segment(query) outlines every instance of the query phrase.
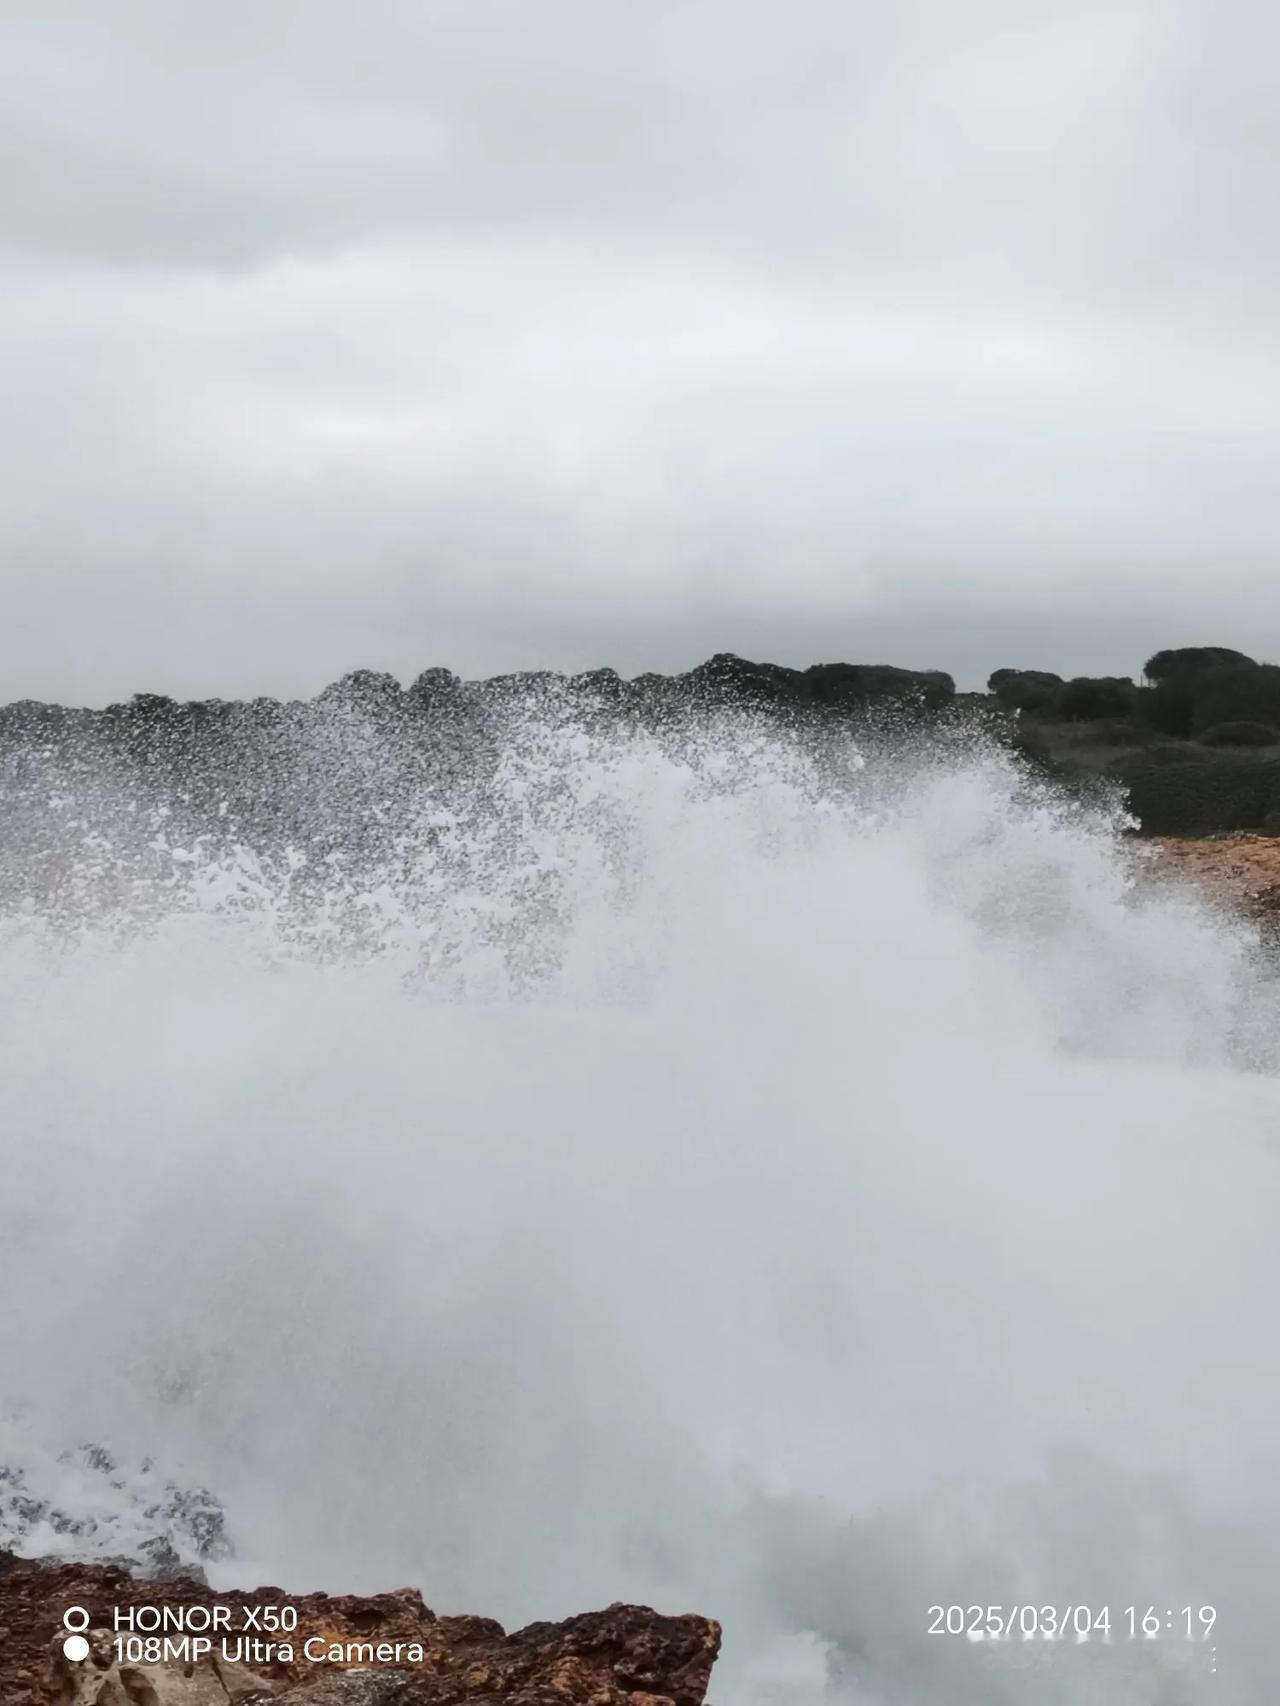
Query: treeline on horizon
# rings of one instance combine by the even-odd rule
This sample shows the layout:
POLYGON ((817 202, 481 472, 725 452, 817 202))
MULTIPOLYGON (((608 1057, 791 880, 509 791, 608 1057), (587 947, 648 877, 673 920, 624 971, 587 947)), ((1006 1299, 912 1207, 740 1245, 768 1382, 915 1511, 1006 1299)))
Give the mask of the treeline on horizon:
POLYGON ((1280 668, 1228 647, 1201 646, 1159 650, 1146 661, 1141 683, 1125 677, 1067 679, 1035 670, 1000 669, 989 678, 989 691, 1016 717, 1015 744, 1048 772, 1068 785, 1116 783, 1143 833, 1190 836, 1242 831, 1280 834, 1280 668))
POLYGON ((426 669, 407 688, 386 672, 354 670, 310 700, 179 701, 147 692, 97 711, 24 700, 0 707, 0 776, 7 806, 32 804, 51 769, 84 791, 110 775, 117 784, 174 791, 194 821, 213 810, 286 835, 302 830, 298 793, 311 794, 310 815, 340 779, 350 811, 377 810, 376 798, 410 783, 443 786, 502 745, 504 721, 540 704, 578 719, 660 729, 694 715, 744 709, 820 728, 859 722, 898 728, 979 715, 988 729, 1068 786, 1107 784, 1123 794, 1147 833, 1201 834, 1240 828, 1280 832, 1280 668, 1222 646, 1159 650, 1146 661, 1141 681, 1125 677, 1062 677, 1042 670, 1002 668, 990 675, 987 693, 960 693, 945 671, 836 663, 797 669, 720 654, 686 673, 623 678, 610 668, 569 675, 531 671, 467 683, 445 668, 426 669), (355 782, 346 761, 357 743, 362 753, 355 782))
MULTIPOLYGON (((953 677, 944 671, 843 663, 819 664, 801 669, 721 653, 686 673, 645 673, 626 680, 610 667, 568 675, 550 671, 520 672, 467 682, 446 668, 427 668, 406 688, 392 674, 358 668, 307 700, 178 700, 145 691, 98 711, 27 699, 0 706, 0 734, 32 733, 98 725, 209 724, 248 714, 266 717, 310 707, 352 709, 373 716, 440 710, 450 704, 500 704, 545 695, 623 709, 744 704, 854 711, 876 702, 893 701, 935 711, 954 703, 982 701, 984 695, 957 693, 953 677)), ((1226 746, 1264 746, 1280 740, 1280 666, 1261 663, 1230 647, 1199 646, 1161 650, 1146 661, 1141 683, 1129 677, 1065 677, 1039 669, 999 668, 988 677, 988 693, 1002 707, 1048 721, 1076 722, 1134 718, 1164 735, 1226 746)))
POLYGON ((1007 668, 994 671, 987 687, 1005 706, 1049 721, 1078 722, 1111 718, 1137 721, 1160 734, 1176 739, 1195 739, 1211 746, 1260 747, 1280 742, 1280 667, 1257 661, 1231 648, 1207 646, 1160 650, 1145 663, 1142 685, 1127 677, 1081 677, 1068 680, 1050 672, 1007 668))

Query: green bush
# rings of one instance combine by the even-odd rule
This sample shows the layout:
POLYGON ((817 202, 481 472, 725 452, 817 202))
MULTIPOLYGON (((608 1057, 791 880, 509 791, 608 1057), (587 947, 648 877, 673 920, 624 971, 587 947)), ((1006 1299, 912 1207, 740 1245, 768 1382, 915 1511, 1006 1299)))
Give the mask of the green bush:
POLYGON ((1054 695, 1051 708, 1054 715, 1064 721, 1076 721, 1109 718, 1127 719, 1132 716, 1136 707, 1137 691, 1135 683, 1130 678, 1093 678, 1081 677, 1065 682, 1054 695))
POLYGON ((1256 747, 1269 746, 1280 742, 1280 730, 1273 726, 1251 721, 1237 721, 1217 724, 1206 730, 1198 737, 1201 744, 1208 746, 1229 747, 1256 747))
POLYGON ((1245 663, 1203 672, 1194 678, 1191 732, 1196 736, 1220 723, 1235 722, 1280 723, 1280 667, 1245 663))
POLYGON ((1280 760, 1257 754, 1202 754, 1176 763, 1153 762, 1148 757, 1130 761, 1114 770, 1128 783, 1129 806, 1147 834, 1194 835, 1261 829, 1272 813, 1280 809, 1280 760))
POLYGON ((1165 677, 1140 695, 1139 711, 1144 721, 1162 734, 1179 739, 1188 739, 1191 734, 1194 711, 1196 676, 1191 672, 1181 672, 1165 677))
POLYGON ((1063 677, 1052 672, 1024 669, 1002 668, 993 672, 987 681, 988 688, 1002 704, 1012 709, 1035 710, 1048 707, 1063 684, 1063 677))
POLYGON ((1143 718, 1162 733, 1181 739, 1198 737, 1205 731, 1223 723, 1280 724, 1280 668, 1246 661, 1173 671, 1141 695, 1141 710, 1143 718))
POLYGON ((1179 675, 1193 674, 1227 665, 1254 662, 1244 654, 1227 647, 1206 646, 1165 649, 1158 652, 1149 659, 1144 667, 1144 672, 1149 682, 1158 683, 1179 675))
POLYGON ((803 690, 815 705, 860 707, 874 701, 897 701, 907 704, 918 704, 929 710, 940 710, 955 697, 955 682, 950 674, 937 670, 917 670, 888 665, 860 665, 838 663, 812 666, 802 672, 803 690))
POLYGON ((1093 736, 1097 744, 1102 745, 1151 747, 1162 742, 1162 735, 1131 715, 1126 717, 1104 718, 1097 723, 1093 736))

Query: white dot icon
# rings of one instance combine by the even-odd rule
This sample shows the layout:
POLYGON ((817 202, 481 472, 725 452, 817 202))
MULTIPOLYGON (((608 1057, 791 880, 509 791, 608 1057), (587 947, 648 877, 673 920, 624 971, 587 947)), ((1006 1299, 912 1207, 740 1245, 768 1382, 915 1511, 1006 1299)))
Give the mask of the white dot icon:
POLYGON ((90 1644, 82 1634, 74 1634, 67 1637, 63 1644, 63 1651, 66 1658, 72 1662, 83 1662, 90 1654, 90 1644))

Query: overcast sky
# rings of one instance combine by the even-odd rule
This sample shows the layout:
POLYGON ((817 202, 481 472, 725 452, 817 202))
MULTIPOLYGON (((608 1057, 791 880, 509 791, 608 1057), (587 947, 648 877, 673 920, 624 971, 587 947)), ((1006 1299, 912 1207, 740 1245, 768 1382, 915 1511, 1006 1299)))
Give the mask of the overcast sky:
POLYGON ((527 666, 672 669, 725 649, 797 664, 837 658, 947 667, 970 685, 1001 664, 1129 673, 1158 645, 1204 640, 1280 658, 1280 220, 1280 8, 1265 0, 422 0, 7 0, 0 14, 3 503, 0 507, 0 701, 28 695, 95 704, 144 688, 187 696, 312 693, 347 668, 451 666, 468 676, 527 666))

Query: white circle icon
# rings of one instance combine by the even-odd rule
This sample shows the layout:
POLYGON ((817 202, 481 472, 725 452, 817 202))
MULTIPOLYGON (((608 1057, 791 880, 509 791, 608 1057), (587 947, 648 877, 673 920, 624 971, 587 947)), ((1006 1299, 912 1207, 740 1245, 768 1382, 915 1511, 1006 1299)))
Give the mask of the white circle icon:
POLYGON ((66 1658, 72 1662, 81 1662, 89 1656, 90 1650, 90 1644, 82 1634, 72 1634, 67 1637, 63 1644, 63 1651, 66 1658))
POLYGON ((65 1628, 71 1631, 82 1633, 89 1627, 90 1617, 88 1610, 78 1606, 73 1606, 64 1611, 62 1620, 65 1628))

